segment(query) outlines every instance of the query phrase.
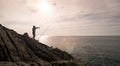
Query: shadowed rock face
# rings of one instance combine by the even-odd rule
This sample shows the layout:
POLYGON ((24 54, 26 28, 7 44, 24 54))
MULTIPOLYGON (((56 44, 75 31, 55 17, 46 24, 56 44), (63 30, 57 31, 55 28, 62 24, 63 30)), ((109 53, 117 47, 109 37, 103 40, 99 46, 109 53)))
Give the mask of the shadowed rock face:
MULTIPOLYGON (((1 25, 0 26, 0 63, 3 62, 12 62, 13 64, 16 63, 14 64, 19 65, 19 62, 23 62, 20 64, 24 63, 23 64, 28 62, 28 63, 44 66, 49 66, 54 65, 49 62, 51 62, 64 60, 68 60, 73 59, 73 57, 67 53, 56 48, 51 48, 41 43, 40 43, 37 41, 25 35, 21 35, 12 30, 9 29, 1 25), (31 63, 32 62, 34 63, 31 63)), ((56 66, 55 64, 54 66, 56 66)), ((9 63, 8 64, 9 66, 9 63)))

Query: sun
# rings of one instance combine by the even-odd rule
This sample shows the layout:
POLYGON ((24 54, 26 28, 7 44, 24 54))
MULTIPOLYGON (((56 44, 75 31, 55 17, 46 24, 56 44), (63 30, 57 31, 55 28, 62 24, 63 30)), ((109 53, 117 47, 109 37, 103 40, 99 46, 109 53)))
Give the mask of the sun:
POLYGON ((37 6, 39 11, 41 11, 43 13, 51 12, 52 11, 52 7, 49 2, 43 1, 44 2, 40 2, 37 6))

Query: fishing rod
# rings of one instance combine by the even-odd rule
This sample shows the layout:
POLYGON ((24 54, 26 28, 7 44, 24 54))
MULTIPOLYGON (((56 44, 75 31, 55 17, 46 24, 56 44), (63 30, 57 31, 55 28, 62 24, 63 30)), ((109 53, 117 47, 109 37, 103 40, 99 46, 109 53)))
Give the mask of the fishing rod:
POLYGON ((38 39, 39 41, 41 37, 46 33, 48 29, 51 25, 50 23, 45 30, 41 33, 39 38, 38 39))

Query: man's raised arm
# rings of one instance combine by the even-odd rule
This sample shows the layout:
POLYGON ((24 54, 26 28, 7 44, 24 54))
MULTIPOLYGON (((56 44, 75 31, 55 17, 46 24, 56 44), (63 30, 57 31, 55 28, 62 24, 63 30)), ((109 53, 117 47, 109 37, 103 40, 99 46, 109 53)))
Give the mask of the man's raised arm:
POLYGON ((40 27, 36 27, 36 29, 40 29, 40 27))

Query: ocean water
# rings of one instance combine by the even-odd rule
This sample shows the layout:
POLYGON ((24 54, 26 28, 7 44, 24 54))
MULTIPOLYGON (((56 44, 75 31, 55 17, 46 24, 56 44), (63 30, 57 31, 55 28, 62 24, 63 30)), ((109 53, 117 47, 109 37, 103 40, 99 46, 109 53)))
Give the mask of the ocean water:
POLYGON ((56 48, 56 47, 62 50, 66 51, 72 55, 76 58, 80 60, 80 63, 84 63, 84 66, 120 66, 120 36, 54 36, 50 37, 46 36, 44 36, 40 38, 40 42, 44 43, 52 47, 56 48))

